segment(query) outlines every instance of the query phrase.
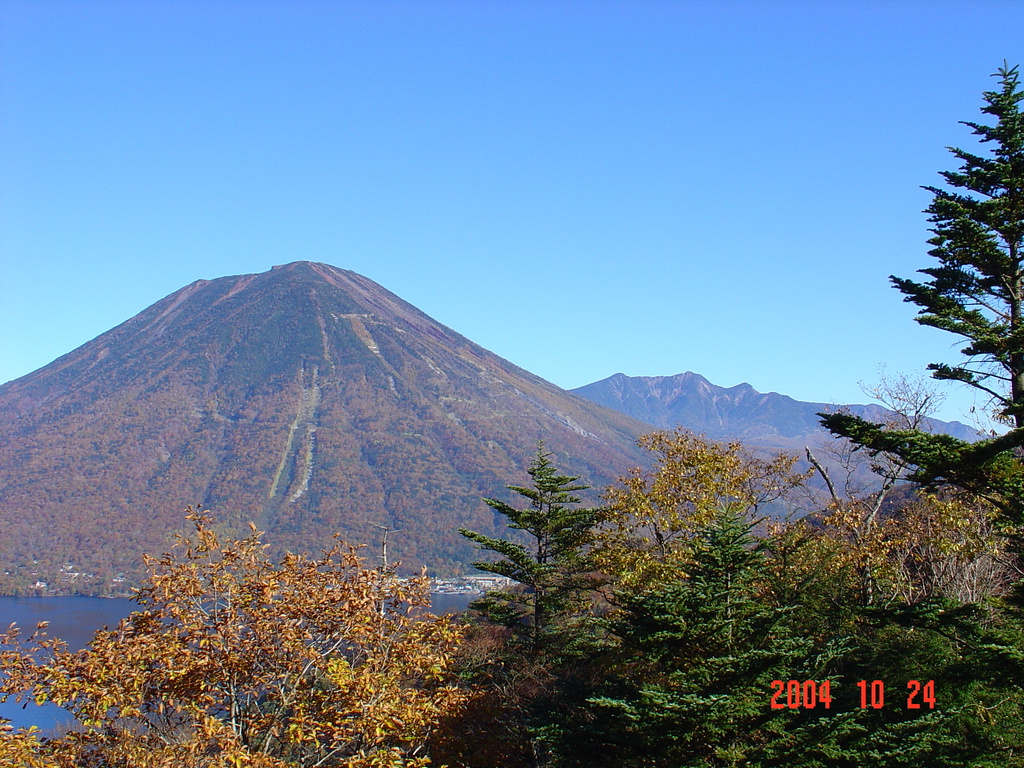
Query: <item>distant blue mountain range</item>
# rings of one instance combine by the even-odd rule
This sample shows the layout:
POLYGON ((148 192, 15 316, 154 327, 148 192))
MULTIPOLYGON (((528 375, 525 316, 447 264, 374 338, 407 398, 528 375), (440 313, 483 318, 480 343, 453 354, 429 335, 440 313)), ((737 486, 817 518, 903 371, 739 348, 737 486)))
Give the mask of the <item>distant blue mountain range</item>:
MULTIPOLYGON (((828 435, 819 424, 818 412, 843 409, 872 421, 884 422, 888 412, 880 406, 856 404, 840 405, 799 401, 779 393, 761 393, 746 383, 727 388, 716 386, 699 374, 687 372, 669 376, 628 376, 620 373, 570 391, 593 402, 616 410, 661 429, 670 429, 680 426, 714 440, 738 441, 751 446, 802 452, 803 447, 819 445, 828 435)), ((936 432, 946 433, 965 440, 979 439, 978 431, 960 422, 929 421, 929 427, 936 432)))

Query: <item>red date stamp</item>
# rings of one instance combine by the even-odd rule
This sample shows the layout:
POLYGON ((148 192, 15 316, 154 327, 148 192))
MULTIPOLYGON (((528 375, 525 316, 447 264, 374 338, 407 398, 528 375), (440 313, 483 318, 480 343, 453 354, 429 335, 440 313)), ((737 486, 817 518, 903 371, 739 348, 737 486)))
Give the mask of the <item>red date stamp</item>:
MULTIPOLYGON (((772 680, 771 687, 774 692, 771 696, 770 705, 771 709, 814 709, 820 706, 830 710, 833 702, 832 681, 796 680, 772 680)), ((910 680, 907 684, 907 696, 905 705, 907 709, 935 708, 936 701, 935 682, 931 680, 925 682, 910 680)), ((882 709, 886 700, 885 682, 879 680, 868 681, 862 680, 857 683, 860 694, 860 708, 882 709)))

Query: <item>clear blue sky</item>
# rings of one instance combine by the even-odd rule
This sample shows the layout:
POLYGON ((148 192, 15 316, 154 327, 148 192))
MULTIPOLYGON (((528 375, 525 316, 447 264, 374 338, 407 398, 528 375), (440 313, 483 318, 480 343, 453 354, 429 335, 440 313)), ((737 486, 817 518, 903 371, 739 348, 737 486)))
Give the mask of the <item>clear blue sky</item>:
MULTIPOLYGON (((1002 60, 1024 64, 1024 1, 591 2, 466 0, 455 2, 84 1, 0 1, 0 382, 20 377, 96 336, 195 279, 262 271, 292 260, 323 261, 364 274, 480 344, 566 389, 614 374, 663 375, 692 370, 725 387, 742 382, 809 401, 864 402, 857 382, 875 380, 877 366, 911 373, 957 357, 954 337, 912 323, 914 311, 886 281, 928 266, 925 185, 955 165, 945 146, 977 147, 961 120, 974 120, 1002 60)), ((970 397, 949 399, 942 416, 961 419, 970 397)))

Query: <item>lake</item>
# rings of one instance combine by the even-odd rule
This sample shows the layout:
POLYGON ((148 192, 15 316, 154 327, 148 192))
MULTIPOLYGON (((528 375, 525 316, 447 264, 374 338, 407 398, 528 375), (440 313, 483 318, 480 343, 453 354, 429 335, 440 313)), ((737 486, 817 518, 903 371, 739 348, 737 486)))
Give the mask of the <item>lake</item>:
MULTIPOLYGON (((23 630, 23 636, 30 634, 38 622, 48 621, 47 634, 66 640, 71 650, 79 650, 87 644, 97 630, 105 627, 114 627, 138 605, 127 598, 59 597, 0 597, 0 632, 5 631, 10 624, 15 623, 23 630)), ((34 725, 46 731, 71 720, 71 715, 64 710, 51 704, 40 706, 30 703, 26 706, 9 701, 0 705, 0 717, 10 720, 15 727, 27 727, 34 725)), ((476 595, 458 594, 437 594, 432 596, 432 608, 436 614, 463 610, 476 595)))

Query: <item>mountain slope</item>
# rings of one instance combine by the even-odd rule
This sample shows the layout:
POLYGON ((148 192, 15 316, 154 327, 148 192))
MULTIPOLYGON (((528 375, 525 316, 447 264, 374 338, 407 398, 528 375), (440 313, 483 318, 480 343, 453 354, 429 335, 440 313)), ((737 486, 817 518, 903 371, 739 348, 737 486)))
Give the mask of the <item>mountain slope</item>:
MULTIPOLYGON (((718 387, 696 373, 688 372, 672 376, 632 377, 619 373, 605 379, 571 390, 575 394, 663 429, 670 429, 678 425, 716 440, 733 440, 766 448, 801 451, 804 446, 817 444, 825 434, 819 423, 818 412, 843 408, 870 420, 883 421, 886 413, 881 407, 873 405, 833 405, 803 402, 777 393, 760 393, 745 383, 729 388, 718 387)), ((932 420, 930 425, 935 431, 947 433, 966 440, 977 440, 977 431, 961 423, 932 420)))
POLYGON ((507 482, 522 482, 537 440, 543 439, 558 463, 598 488, 643 459, 632 441, 649 426, 570 394, 483 349, 361 275, 322 264, 296 261, 265 273, 196 281, 44 368, 0 387, 0 528, 9 534, 0 539, 0 592, 42 580, 58 591, 104 591, 122 574, 133 580, 141 552, 165 552, 186 503, 213 507, 218 524, 229 532, 242 531, 249 519, 265 530, 274 549, 309 550, 326 546, 335 530, 354 543, 377 542, 381 525, 400 530, 389 539, 396 557, 408 567, 460 570, 475 555, 455 530, 461 526, 492 532, 497 522, 479 497, 499 495, 507 482))

